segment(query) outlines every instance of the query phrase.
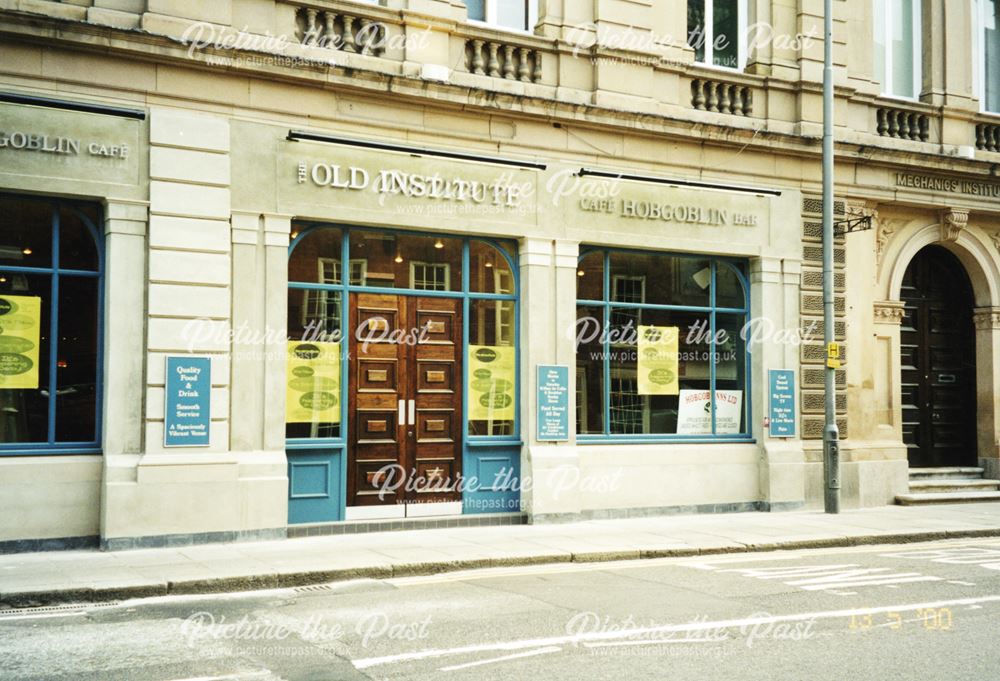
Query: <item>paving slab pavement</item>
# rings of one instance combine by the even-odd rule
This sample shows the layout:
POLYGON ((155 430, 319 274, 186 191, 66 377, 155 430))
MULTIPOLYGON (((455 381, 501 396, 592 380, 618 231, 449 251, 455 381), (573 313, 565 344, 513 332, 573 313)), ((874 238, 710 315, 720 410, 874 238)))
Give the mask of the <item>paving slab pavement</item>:
POLYGON ((603 561, 916 541, 1000 535, 1000 503, 990 503, 878 508, 848 511, 835 516, 818 512, 752 513, 651 517, 554 524, 463 527, 329 536, 109 552, 83 550, 0 555, 0 608, 27 607, 65 602, 116 600, 173 594, 235 591, 298 586, 343 580, 429 574, 464 569, 578 561, 603 561))

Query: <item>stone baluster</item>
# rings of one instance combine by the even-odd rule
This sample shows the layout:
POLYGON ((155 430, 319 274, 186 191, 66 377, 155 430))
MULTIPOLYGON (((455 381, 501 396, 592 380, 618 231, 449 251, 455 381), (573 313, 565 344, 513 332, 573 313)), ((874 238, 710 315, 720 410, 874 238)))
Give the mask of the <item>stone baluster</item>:
POLYGON ((483 40, 476 39, 472 41, 472 63, 471 65, 473 74, 481 75, 485 75, 484 67, 483 50, 484 44, 483 40))
POLYGON ((342 35, 343 49, 348 52, 357 52, 357 46, 356 46, 353 26, 355 19, 355 17, 348 15, 343 15, 343 33, 342 35))
POLYGON ((528 58, 529 52, 528 48, 521 47, 518 48, 519 56, 519 61, 518 76, 521 81, 526 82, 530 82, 530 70, 528 58))
POLYGON ((539 84, 542 80, 542 53, 537 50, 533 52, 534 58, 534 67, 532 75, 532 81, 539 84))
POLYGON ((488 43, 489 56, 487 70, 488 68, 488 75, 492 77, 500 77, 500 66, 498 56, 499 44, 494 42, 488 43))
POLYGON ((510 45, 504 45, 504 53, 503 76, 506 79, 514 79, 515 75, 514 56, 514 46, 510 45))
POLYGON ((705 98, 701 80, 696 79, 692 81, 692 106, 697 110, 704 110, 705 106, 705 98))
POLYGON ((319 35, 319 26, 317 20, 318 14, 318 10, 309 7, 306 11, 307 22, 306 20, 306 33, 304 37, 305 44, 312 46, 316 45, 319 35))

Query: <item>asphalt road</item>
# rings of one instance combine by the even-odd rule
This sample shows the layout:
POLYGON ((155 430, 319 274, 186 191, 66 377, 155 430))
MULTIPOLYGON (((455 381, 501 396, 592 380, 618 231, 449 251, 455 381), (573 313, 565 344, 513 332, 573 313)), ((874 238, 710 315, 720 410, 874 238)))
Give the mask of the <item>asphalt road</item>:
POLYGON ((381 581, 372 580, 256 593, 150 599, 117 604, 0 613, 0 679, 224 680, 471 679, 629 679, 815 681, 933 679, 988 681, 1000 678, 1000 539, 624 562, 490 570, 381 581))

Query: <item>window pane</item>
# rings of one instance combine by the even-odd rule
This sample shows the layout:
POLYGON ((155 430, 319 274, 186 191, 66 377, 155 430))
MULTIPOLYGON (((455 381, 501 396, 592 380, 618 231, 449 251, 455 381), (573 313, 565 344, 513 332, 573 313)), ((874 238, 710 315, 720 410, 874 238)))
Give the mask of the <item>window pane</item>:
POLYGON ((714 0, 713 7, 713 22, 714 32, 712 44, 713 48, 713 63, 717 66, 732 68, 739 68, 739 44, 740 38, 739 27, 738 0, 714 0))
POLYGON ((695 51, 695 60, 704 63, 706 58, 705 9, 705 0, 688 0, 688 43, 695 51))
POLYGON ((99 229, 94 209, 88 206, 87 212, 61 207, 60 212, 60 268, 93 271, 99 270, 98 250, 91 232, 80 215, 81 212, 88 218, 93 226, 99 229))
POLYGON ((716 407, 716 434, 721 435, 745 434, 747 430, 746 413, 746 344, 741 333, 745 324, 746 317, 741 315, 718 314, 716 319, 717 331, 726 333, 719 336, 720 341, 715 349, 717 402, 716 407), (737 401, 739 405, 739 410, 735 409, 737 401))
POLYGON ((678 337, 677 376, 674 394, 665 394, 671 388, 662 388, 658 385, 640 386, 640 373, 648 370, 649 358, 640 357, 638 351, 638 332, 612 345, 610 356, 610 387, 608 396, 610 408, 610 433, 622 435, 658 434, 693 434, 678 430, 680 398, 691 392, 705 392, 709 386, 710 331, 708 314, 646 309, 642 311, 641 325, 657 327, 664 331, 675 329, 678 337))
POLYGON ((466 4, 468 12, 468 18, 473 20, 486 21, 485 0, 466 0, 466 4))
POLYGON ((604 258, 604 251, 595 251, 587 254, 580 259, 577 272, 577 298, 581 300, 603 300, 603 290, 604 278, 603 274, 604 258))
POLYGON ((602 434, 604 410, 603 401, 605 392, 604 385, 604 352, 601 340, 601 331, 603 327, 603 307, 577 306, 576 391, 577 432, 581 434, 602 434))
POLYGON ((716 307, 744 309, 746 304, 745 292, 735 266, 724 262, 717 262, 716 283, 717 287, 716 296, 716 307))
POLYGON ((366 232, 356 231, 351 233, 350 256, 352 261, 359 260, 365 263, 364 285, 369 287, 410 288, 421 290, 452 291, 461 291, 462 282, 461 273, 462 243, 461 239, 413 235, 401 235, 383 232, 366 232))
POLYGON ((985 30, 984 35, 984 68, 985 90, 985 106, 988 111, 1000 113, 1000 3, 996 0, 982 0, 985 4, 984 11, 985 30))
POLYGON ((340 268, 341 254, 341 230, 332 228, 320 228, 310 231, 295 247, 289 259, 289 281, 310 283, 341 284, 342 275, 340 268))
POLYGON ((892 48, 892 94, 905 97, 915 97, 914 84, 915 57, 914 50, 914 0, 892 0, 892 12, 890 18, 892 48))
POLYGON ((650 254, 626 253, 612 253, 610 258, 611 272, 611 290, 608 295, 611 302, 641 303, 706 307, 710 304, 710 289, 711 275, 710 263, 707 259, 687 258, 650 254))
POLYGON ((514 277, 507 259, 494 247, 488 243, 472 240, 470 244, 470 291, 477 293, 506 294, 513 294, 515 289, 514 277))
POLYGON ((53 206, 47 202, 12 198, 0 198, 0 264, 48 268, 52 266, 51 230, 53 206))
POLYGON ((495 368, 487 374, 480 369, 481 375, 475 375, 475 371, 470 365, 469 408, 469 434, 481 436, 492 435, 514 435, 514 417, 517 407, 516 365, 514 350, 516 344, 515 305, 513 301, 497 301, 471 300, 470 304, 469 333, 469 345, 494 348, 503 361, 495 362, 495 368))
POLYGON ((26 330, 34 320, 17 309, 26 307, 23 298, 39 298, 40 310, 37 354, 22 340, 12 338, 6 343, 2 358, 4 366, 27 368, 26 372, 12 373, 15 369, 7 370, 3 377, 9 386, 0 385, 0 443, 46 442, 48 438, 49 376, 49 345, 51 280, 50 276, 28 275, 0 271, 0 298, 11 296, 3 307, 12 311, 8 314, 0 315, 0 336, 29 336, 26 330), (19 383, 29 382, 33 387, 14 387, 19 383), (31 366, 24 361, 23 356, 28 356, 31 366), (37 362, 31 359, 37 356, 37 362))
MULTIPOLYGON (((340 343, 341 292, 337 291, 319 291, 296 289, 289 289, 288 320, 288 340, 293 341, 304 341, 311 344, 328 343, 340 343)), ((297 395, 303 395, 313 392, 327 392, 336 396, 339 412, 340 384, 324 386, 322 391, 315 387, 317 382, 326 381, 331 375, 340 376, 339 366, 321 366, 311 365, 304 376, 288 375, 290 399, 297 395), (304 390, 296 390, 290 381, 308 379, 312 377, 313 385, 306 384, 304 390)), ((339 415, 336 422, 324 421, 286 422, 286 438, 335 438, 340 436, 340 422, 339 415)), ((335 352, 327 345, 322 356, 328 362, 339 363, 341 344, 335 352)))
POLYGON ((886 78, 886 47, 885 43, 886 27, 886 0, 874 0, 873 7, 873 39, 874 61, 874 77, 881 84, 883 92, 889 92, 889 84, 886 78))
POLYGON ((62 442, 92 442, 96 440, 96 394, 98 375, 97 367, 99 350, 97 346, 98 311, 98 280, 94 278, 64 276, 59 279, 59 341, 57 347, 57 399, 56 440, 62 442))
POLYGON ((508 28, 519 30, 528 30, 527 21, 528 17, 526 0, 494 0, 497 4, 497 20, 499 25, 508 28))

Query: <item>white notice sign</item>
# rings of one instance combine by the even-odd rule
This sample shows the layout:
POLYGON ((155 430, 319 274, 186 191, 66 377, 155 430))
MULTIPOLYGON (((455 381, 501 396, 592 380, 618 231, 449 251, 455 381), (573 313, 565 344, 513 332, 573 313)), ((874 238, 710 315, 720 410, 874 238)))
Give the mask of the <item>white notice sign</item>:
MULTIPOLYGON (((688 435, 712 435, 710 395, 709 390, 681 390, 679 396, 677 434, 688 435)), ((734 391, 718 390, 716 394, 716 435, 735 435, 741 433, 742 410, 742 391, 734 391)))

